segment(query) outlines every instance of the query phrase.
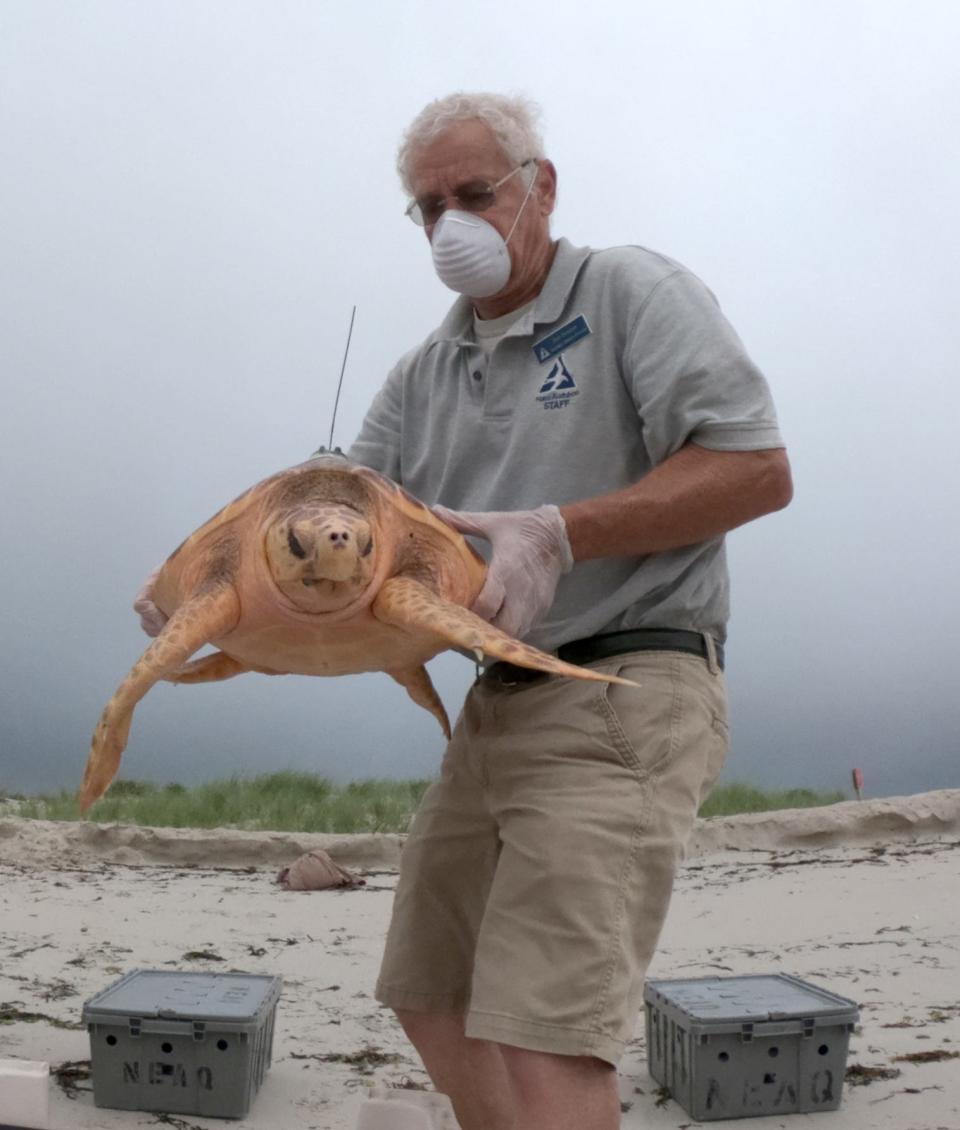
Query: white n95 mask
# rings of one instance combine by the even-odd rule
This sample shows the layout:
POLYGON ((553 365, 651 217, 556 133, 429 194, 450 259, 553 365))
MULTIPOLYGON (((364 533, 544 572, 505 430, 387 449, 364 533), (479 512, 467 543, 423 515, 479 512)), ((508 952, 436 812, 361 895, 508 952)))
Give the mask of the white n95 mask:
POLYGON ((495 227, 477 215, 462 210, 450 209, 442 213, 433 228, 431 243, 432 258, 437 275, 444 284, 451 289, 472 298, 483 298, 496 294, 505 287, 510 277, 512 264, 507 245, 519 221, 536 181, 535 175, 531 179, 521 205, 505 240, 495 227))
POLYGON ((442 213, 432 232, 431 249, 434 267, 439 278, 450 289, 473 298, 481 298, 494 295, 505 287, 510 276, 512 263, 506 241, 493 226, 476 215, 456 210, 447 210, 442 213))

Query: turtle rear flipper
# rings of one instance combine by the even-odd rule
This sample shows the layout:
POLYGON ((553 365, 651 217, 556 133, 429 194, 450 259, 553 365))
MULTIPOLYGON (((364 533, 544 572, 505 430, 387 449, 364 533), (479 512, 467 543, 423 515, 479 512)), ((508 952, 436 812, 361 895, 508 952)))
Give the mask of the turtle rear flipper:
POLYGON ((239 598, 231 585, 221 585, 201 591, 177 609, 117 690, 104 710, 95 732, 78 798, 81 812, 85 812, 106 790, 117 773, 128 736, 134 708, 155 683, 176 672, 194 652, 211 640, 227 633, 238 621, 240 610, 239 598))
POLYGON ((250 667, 238 660, 220 651, 213 653, 185 663, 169 674, 164 676, 164 681, 176 684, 193 684, 225 680, 250 671, 250 667))
POLYGON ((418 581, 403 577, 395 577, 384 582, 372 606, 372 612, 380 621, 413 631, 417 630, 432 632, 446 641, 447 645, 465 650, 475 655, 480 663, 489 656, 521 666, 561 676, 633 686, 640 686, 631 680, 598 672, 568 663, 515 639, 460 605, 447 601, 418 581))
POLYGON ((425 667, 420 666, 413 668, 406 668, 402 670, 388 670, 387 673, 397 682, 404 687, 412 700, 429 711, 439 721, 445 737, 449 740, 451 736, 449 718, 425 667))

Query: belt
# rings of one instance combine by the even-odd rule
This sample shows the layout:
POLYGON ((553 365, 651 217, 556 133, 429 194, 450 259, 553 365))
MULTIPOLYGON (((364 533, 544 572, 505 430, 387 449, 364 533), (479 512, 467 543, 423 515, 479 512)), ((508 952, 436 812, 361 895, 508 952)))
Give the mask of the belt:
MULTIPOLYGON (((638 651, 672 651, 690 653, 709 660, 708 646, 704 634, 690 630, 670 629, 635 629, 601 634, 561 645, 555 653, 560 660, 577 665, 582 665, 621 654, 638 651)), ((485 669, 482 678, 506 687, 546 677, 546 673, 499 660, 485 669)), ((718 667, 724 668, 724 654, 722 645, 714 642, 713 647, 718 667)))

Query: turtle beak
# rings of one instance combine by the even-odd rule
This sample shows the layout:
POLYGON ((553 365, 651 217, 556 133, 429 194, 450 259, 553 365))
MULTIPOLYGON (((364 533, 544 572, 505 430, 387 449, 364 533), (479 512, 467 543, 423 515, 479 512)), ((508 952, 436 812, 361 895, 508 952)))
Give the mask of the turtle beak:
MULTIPOLYGON (((344 581, 354 575, 365 546, 373 544, 369 529, 363 521, 327 521, 322 529, 316 530, 311 555, 311 572, 320 578, 336 581, 344 581)), ((298 538, 300 529, 295 531, 298 538)))

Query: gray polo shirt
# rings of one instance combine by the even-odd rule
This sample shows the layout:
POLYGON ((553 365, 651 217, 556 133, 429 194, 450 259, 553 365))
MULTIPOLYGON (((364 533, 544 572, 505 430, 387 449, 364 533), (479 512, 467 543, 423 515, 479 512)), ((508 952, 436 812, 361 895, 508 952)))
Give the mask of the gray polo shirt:
MULTIPOLYGON (((468 510, 518 510, 550 503, 559 505, 615 491, 637 481, 689 441, 716 450, 755 450, 783 446, 768 386, 705 285, 677 262, 642 247, 576 248, 561 238, 544 289, 487 356, 473 338, 471 301, 459 298, 439 328, 400 360, 373 401, 349 456, 389 475, 427 503, 468 510)), ((685 628, 709 632, 722 642, 729 610, 729 584, 722 536, 687 547, 645 556, 613 557, 579 563, 560 581, 554 606, 526 638, 545 650, 598 633, 636 627, 685 628)))

